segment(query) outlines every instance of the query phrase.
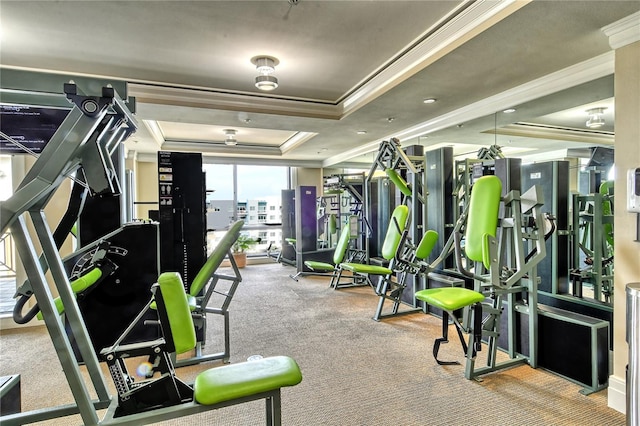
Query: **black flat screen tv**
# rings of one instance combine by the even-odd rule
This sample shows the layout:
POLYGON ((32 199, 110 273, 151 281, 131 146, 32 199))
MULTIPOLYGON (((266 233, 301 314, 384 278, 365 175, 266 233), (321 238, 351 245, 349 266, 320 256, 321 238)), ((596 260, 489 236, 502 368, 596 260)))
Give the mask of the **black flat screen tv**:
POLYGON ((29 150, 36 154, 41 153, 43 149, 50 140, 66 117, 70 110, 62 108, 50 108, 31 106, 0 104, 0 149, 0 154, 25 154, 29 152, 9 139, 10 138, 18 142, 29 150))

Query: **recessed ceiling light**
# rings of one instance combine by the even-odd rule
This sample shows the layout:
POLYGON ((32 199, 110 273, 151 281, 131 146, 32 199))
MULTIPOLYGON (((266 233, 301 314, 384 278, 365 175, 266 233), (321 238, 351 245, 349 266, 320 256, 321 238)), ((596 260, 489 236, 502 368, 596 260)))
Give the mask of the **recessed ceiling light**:
POLYGON ((428 104, 435 103, 436 101, 436 99, 434 98, 427 98, 423 100, 423 103, 428 104))
POLYGON ((359 135, 363 135, 367 133, 365 130, 359 130, 361 131, 357 131, 358 136, 359 135))
POLYGON ((503 110, 504 111, 502 112, 507 114, 515 112, 517 110, 514 108, 510 108, 503 110))

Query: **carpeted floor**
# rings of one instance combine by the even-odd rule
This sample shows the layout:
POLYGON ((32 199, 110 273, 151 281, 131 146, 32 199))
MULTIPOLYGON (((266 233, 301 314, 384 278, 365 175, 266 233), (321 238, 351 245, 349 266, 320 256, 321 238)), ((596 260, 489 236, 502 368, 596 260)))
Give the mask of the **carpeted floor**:
MULTIPOLYGON (((274 263, 262 265, 252 265, 242 270, 243 279, 231 305, 231 362, 240 362, 252 355, 288 355, 297 360, 303 373, 303 382, 296 387, 283 389, 283 424, 299 426, 359 426, 460 425, 625 425, 625 416, 607 407, 606 390, 587 396, 580 394, 580 386, 543 370, 522 366, 486 375, 481 383, 464 379, 464 366, 437 366, 431 354, 433 340, 440 334, 440 320, 420 313, 400 316, 379 322, 371 320, 378 300, 370 288, 329 290, 327 277, 305 277, 296 283, 288 277, 293 268, 274 263)), ((73 402, 47 333, 42 326, 34 329, 5 330, 0 338, 0 375, 20 373, 22 378, 23 410, 73 402)), ((159 423, 163 425, 215 425, 244 426, 264 424, 263 401, 258 401, 190 417, 159 423)), ((210 363, 178 369, 178 375, 186 381, 191 381, 199 371, 220 365, 210 363)), ((441 348, 442 358, 463 360, 459 343, 454 340, 441 348)), ((81 422, 78 416, 41 423, 49 425, 76 425, 81 422)), ((209 328, 211 352, 216 351, 216 326, 209 328)))

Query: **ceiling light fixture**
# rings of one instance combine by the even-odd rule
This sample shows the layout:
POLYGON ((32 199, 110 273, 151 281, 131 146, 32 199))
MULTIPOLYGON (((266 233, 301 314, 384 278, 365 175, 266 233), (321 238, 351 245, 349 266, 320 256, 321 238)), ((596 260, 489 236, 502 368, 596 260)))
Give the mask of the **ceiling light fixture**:
POLYGON ((360 130, 356 132, 358 133, 356 134, 361 135, 365 135, 367 132, 364 130, 360 130))
POLYGON ((423 103, 428 104, 435 103, 436 101, 436 99, 434 98, 428 98, 423 100, 423 103))
POLYGON ((279 64, 279 62, 276 58, 268 56, 259 56, 251 59, 251 61, 256 67, 256 69, 260 75, 255 78, 255 85, 259 90, 268 91, 275 90, 278 86, 278 79, 272 75, 275 71, 275 66, 279 64))
POLYGON ((589 120, 586 121, 586 126, 591 129, 599 128, 605 125, 605 121, 603 117, 604 111, 606 108, 601 107, 597 108, 590 109, 586 111, 589 116, 589 120))
POLYGON ((225 138, 225 144, 230 146, 234 146, 237 145, 237 141, 235 137, 237 131, 233 129, 226 129, 224 130, 225 138))
POLYGON ((509 114, 512 113, 513 113, 517 110, 514 108, 510 108, 503 110, 503 113, 509 114))

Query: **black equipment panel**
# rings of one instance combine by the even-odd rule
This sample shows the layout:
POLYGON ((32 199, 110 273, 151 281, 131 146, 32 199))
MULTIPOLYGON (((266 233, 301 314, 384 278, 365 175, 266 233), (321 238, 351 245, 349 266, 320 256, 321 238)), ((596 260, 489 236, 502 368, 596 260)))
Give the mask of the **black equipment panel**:
POLYGON ((202 169, 202 155, 198 153, 158 152, 160 241, 161 257, 161 272, 179 272, 186 288, 193 280, 206 261, 206 241, 205 178, 202 169))
POLYGON ((281 190, 281 204, 282 230, 281 253, 281 260, 290 264, 296 262, 296 255, 294 247, 285 240, 287 238, 296 238, 296 228, 295 205, 295 190, 281 190))
MULTIPOLYGON (((107 234, 116 230, 123 225, 124 221, 123 207, 124 197, 120 192, 115 194, 95 195, 91 196, 87 195, 81 212, 79 217, 78 236, 80 243, 80 247, 90 244, 107 234)), ((119 145, 114 151, 111 158, 117 178, 118 182, 124 182, 124 145, 119 145)))
POLYGON ((569 228, 569 163, 565 161, 552 161, 530 164, 522 166, 522 181, 523 191, 534 185, 541 185, 543 195, 543 211, 550 213, 555 217, 557 231, 545 242, 547 255, 540 263, 537 268, 538 276, 542 279, 538 289, 550 293, 555 282, 558 292, 562 294, 568 293, 569 277, 569 236, 566 232, 569 228))
MULTIPOLYGON (((447 147, 427 152, 425 172, 428 197, 427 207, 428 209, 426 229, 438 232, 439 237, 428 259, 429 263, 435 261, 442 251, 446 242, 452 233, 455 219, 455 204, 453 195, 454 187, 453 177, 454 171, 453 148, 447 147)), ((448 256, 438 269, 454 268, 454 256, 448 256)))
MULTIPOLYGON (((111 346, 150 300, 151 296, 150 288, 157 280, 159 274, 158 255, 158 223, 130 223, 100 240, 110 242, 107 258, 118 267, 112 274, 77 298, 78 305, 94 348, 97 353, 103 348, 111 346)), ((73 280, 86 271, 97 245, 93 244, 63 260, 67 275, 73 280)), ((144 325, 142 320, 133 330, 130 335, 123 343, 132 343, 150 340, 160 337, 158 327, 144 325)), ((151 310, 143 319, 157 320, 157 314, 151 310)), ((75 347, 76 355, 80 360, 80 355, 75 347)))

